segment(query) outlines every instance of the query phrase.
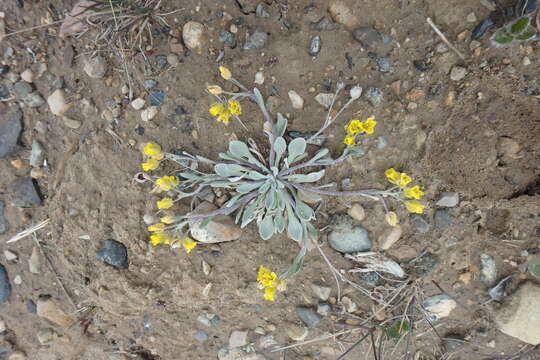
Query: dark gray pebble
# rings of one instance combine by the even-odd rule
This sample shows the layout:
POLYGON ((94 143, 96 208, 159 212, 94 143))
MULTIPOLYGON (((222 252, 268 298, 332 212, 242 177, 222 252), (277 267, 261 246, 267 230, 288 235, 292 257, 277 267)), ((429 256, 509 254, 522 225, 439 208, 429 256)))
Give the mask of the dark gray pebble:
POLYGON ((162 70, 166 68, 167 68, 168 64, 167 57, 166 55, 157 55, 156 58, 155 64, 157 68, 162 70))
POLYGON ((32 300, 31 299, 27 301, 26 306, 28 312, 34 314, 38 313, 37 312, 37 307, 36 303, 32 300))
POLYGON ((325 16, 324 16, 316 22, 311 23, 310 27, 314 30, 321 31, 331 31, 337 29, 337 25, 329 18, 325 16))
POLYGON ((7 272, 4 266, 0 264, 0 304, 6 302, 10 296, 11 294, 11 286, 7 272))
POLYGON ((147 79, 143 81, 143 85, 146 90, 148 90, 153 89, 156 85, 157 87, 157 81, 153 79, 147 79))
POLYGON ((410 221, 412 225, 413 225, 417 232, 421 233, 425 233, 429 231, 430 227, 430 226, 423 216, 419 214, 412 214, 410 218, 410 221))
POLYGON ((321 320, 323 318, 312 309, 307 307, 297 307, 296 311, 301 320, 305 323, 307 327, 312 328, 316 326, 321 320))
POLYGON ((22 112, 17 111, 7 116, 7 120, 0 121, 0 159, 13 154, 19 150, 19 147, 17 146, 17 142, 22 129, 22 112))
POLYGON ((0 84, 0 100, 3 99, 7 99, 9 97, 10 93, 9 89, 6 85, 2 84, 0 84))
POLYGON ((232 49, 236 48, 237 44, 236 37, 234 34, 229 31, 222 29, 219 33, 219 41, 226 44, 232 49))
POLYGON ((437 209, 434 216, 434 220, 435 226, 436 228, 441 230, 445 229, 449 227, 453 224, 453 219, 451 214, 450 213, 449 209, 437 209))
POLYGON ((426 60, 424 59, 413 60, 413 65, 414 65, 416 69, 422 72, 426 72, 432 69, 433 65, 426 60))
POLYGON ((166 94, 164 91, 156 89, 157 90, 153 90, 149 93, 148 100, 150 105, 154 106, 158 106, 162 104, 165 98, 166 94))
POLYGON ((4 213, 5 211, 5 206, 4 202, 0 200, 0 234, 1 234, 5 233, 8 229, 8 223, 4 213))
POLYGON ((425 252, 420 258, 416 260, 415 265, 415 266, 418 270, 420 274, 420 275, 424 276, 428 274, 438 263, 440 258, 436 255, 432 253, 428 252, 425 252))
POLYGON ((375 43, 382 41, 382 36, 378 31, 371 27, 360 27, 352 31, 352 37, 366 47, 373 47, 375 43))
POLYGON ((126 247, 121 243, 115 240, 109 239, 103 242, 100 249, 96 254, 97 258, 102 260, 107 264, 120 268, 124 268, 128 267, 128 256, 126 247))
POLYGON ((393 68, 391 61, 388 57, 378 57, 376 60, 379 72, 386 73, 390 72, 394 69, 393 68))
POLYGON ((12 198, 11 203, 13 206, 26 207, 37 206, 41 205, 42 200, 39 194, 38 189, 34 181, 31 177, 22 177, 17 179, 9 185, 9 189, 11 197, 12 198))

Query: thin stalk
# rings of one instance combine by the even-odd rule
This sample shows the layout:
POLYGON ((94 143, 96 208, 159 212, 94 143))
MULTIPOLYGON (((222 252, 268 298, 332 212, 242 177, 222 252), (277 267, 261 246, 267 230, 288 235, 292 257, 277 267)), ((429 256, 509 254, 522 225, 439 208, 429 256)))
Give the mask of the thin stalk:
POLYGON ((323 195, 338 196, 356 196, 354 195, 370 198, 370 199, 379 201, 379 195, 386 192, 379 190, 373 189, 353 191, 343 191, 321 190, 314 187, 301 185, 297 183, 289 182, 287 183, 300 190, 308 191, 319 194, 323 195))

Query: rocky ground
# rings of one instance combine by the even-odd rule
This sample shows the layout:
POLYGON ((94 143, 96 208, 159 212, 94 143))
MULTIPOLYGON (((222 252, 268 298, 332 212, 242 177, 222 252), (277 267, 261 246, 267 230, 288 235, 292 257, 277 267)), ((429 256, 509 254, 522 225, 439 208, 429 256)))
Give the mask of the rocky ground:
MULTIPOLYGON (((0 358, 14 359, 329 359, 540 359, 540 285, 533 268, 540 249, 540 72, 537 40, 495 49, 489 42, 490 33, 471 41, 475 26, 493 10, 491 1, 348 0, 184 1, 162 1, 155 11, 168 25, 155 18, 139 38, 136 30, 122 30, 127 37, 115 37, 100 20, 79 28, 61 23, 76 1, 4 1, 0 5, 0 243, 0 358), (388 188, 383 172, 390 167, 409 173, 426 191, 426 214, 410 214, 399 204, 388 203, 401 219, 396 228, 386 224, 382 204, 360 198, 324 198, 317 213, 321 250, 343 278, 338 289, 329 264, 316 249, 309 252, 301 272, 289 280, 274 302, 265 301, 255 279, 260 264, 281 272, 290 264, 299 246, 282 235, 262 242, 255 227, 241 229, 226 221, 217 227, 216 239, 230 241, 198 245, 191 253, 149 244, 146 225, 153 221, 155 199, 149 185, 133 180, 140 167, 142 145, 153 140, 169 151, 184 150, 214 159, 230 140, 252 138, 263 146, 262 119, 254 105, 246 103, 241 117, 247 128, 233 120, 227 127, 207 114, 213 98, 205 91, 207 84, 221 84, 217 65, 226 65, 242 83, 261 89, 271 113, 282 112, 289 120, 289 131, 316 131, 324 121, 326 94, 335 92, 337 81, 364 88, 362 96, 331 129, 325 144, 335 155, 342 150, 343 126, 349 119, 376 116, 377 131, 362 141, 366 154, 333 166, 324 180, 338 184, 339 189, 388 188), (406 275, 400 277, 376 272, 348 273, 361 266, 357 253, 370 250, 397 263, 406 275), (430 17, 464 58, 442 41, 425 20, 430 17), (23 238, 15 236, 38 225, 23 238), (8 35, 35 26, 39 28, 8 35)), ((205 198, 216 205, 222 204, 230 194, 219 190, 205 198)), ((188 212, 189 201, 178 208, 188 212)))

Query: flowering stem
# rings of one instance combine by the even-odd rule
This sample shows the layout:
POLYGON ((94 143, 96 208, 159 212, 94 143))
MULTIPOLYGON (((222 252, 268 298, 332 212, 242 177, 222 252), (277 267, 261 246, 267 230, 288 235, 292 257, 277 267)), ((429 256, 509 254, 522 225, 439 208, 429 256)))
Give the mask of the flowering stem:
POLYGON ((338 196, 352 196, 356 195, 365 197, 369 198, 373 200, 380 200, 379 195, 385 192, 383 191, 374 189, 350 191, 342 191, 322 190, 315 187, 301 185, 297 183, 287 182, 292 186, 298 189, 315 193, 323 195, 338 196))
MULTIPOLYGON (((355 99, 351 98, 338 112, 334 117, 331 117, 330 114, 331 108, 329 109, 326 122, 320 130, 319 130, 307 140, 308 143, 315 138, 325 131, 341 114, 355 99)), ((335 96, 337 96, 337 95, 339 91, 338 89, 335 96)))

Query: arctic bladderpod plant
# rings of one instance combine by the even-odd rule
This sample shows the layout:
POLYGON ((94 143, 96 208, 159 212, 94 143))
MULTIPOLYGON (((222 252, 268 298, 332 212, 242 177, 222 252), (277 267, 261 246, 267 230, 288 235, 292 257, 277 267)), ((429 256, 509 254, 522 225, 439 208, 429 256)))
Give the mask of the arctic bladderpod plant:
POLYGON ((182 168, 173 176, 165 176, 158 178, 143 174, 143 179, 153 181, 159 189, 170 195, 158 201, 156 206, 161 210, 169 209, 180 199, 196 196, 208 188, 224 188, 232 197, 218 209, 207 213, 190 213, 178 216, 165 216, 161 218, 161 223, 149 226, 153 245, 179 243, 189 252, 197 244, 186 236, 185 228, 194 222, 205 227, 216 215, 235 214, 236 221, 242 228, 253 222, 257 224, 260 237, 266 241, 276 234, 284 232, 300 245, 300 250, 289 269, 277 277, 269 270, 259 277, 264 280, 265 296, 273 300, 275 290, 280 281, 299 271, 310 242, 317 238, 318 231, 312 222, 315 218, 315 210, 302 199, 319 200, 320 195, 347 196, 357 195, 383 202, 385 210, 392 220, 394 226, 398 221, 395 213, 388 211, 383 198, 390 196, 404 202, 410 211, 422 213, 424 207, 419 201, 406 199, 419 199, 423 194, 418 185, 408 189, 407 184, 412 180, 407 174, 388 169, 386 176, 395 186, 388 190, 335 191, 330 189, 334 184, 314 185, 324 178, 327 167, 341 162, 353 155, 364 154, 358 143, 361 136, 372 134, 377 123, 372 116, 364 121, 353 119, 345 126, 343 142, 347 145, 337 158, 332 158, 327 148, 316 148, 310 153, 307 144, 320 143, 326 129, 356 100, 361 97, 362 89, 356 85, 349 92, 349 100, 332 116, 336 100, 345 85, 341 82, 337 84, 337 90, 333 96, 323 125, 319 130, 303 137, 289 138, 286 134, 288 120, 279 112, 275 119, 268 113, 263 97, 258 89, 249 90, 233 77, 228 68, 220 67, 221 76, 240 88, 241 92, 228 92, 216 85, 208 86, 208 91, 219 100, 210 106, 209 112, 220 122, 227 124, 230 118, 240 120, 237 116, 242 114, 241 101, 248 99, 257 104, 264 118, 264 132, 268 140, 268 147, 261 150, 251 138, 247 142, 232 140, 228 146, 228 151, 219 154, 220 160, 213 160, 186 152, 175 154, 162 152, 160 146, 149 142, 142 151, 148 158, 142 165, 145 171, 155 170, 162 160, 172 160, 182 168))

